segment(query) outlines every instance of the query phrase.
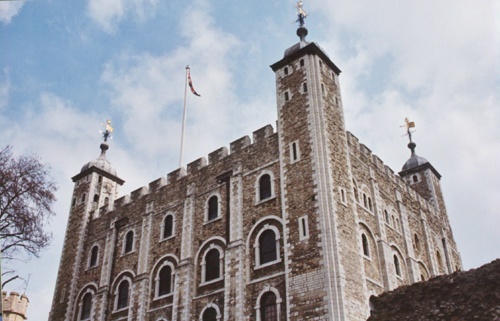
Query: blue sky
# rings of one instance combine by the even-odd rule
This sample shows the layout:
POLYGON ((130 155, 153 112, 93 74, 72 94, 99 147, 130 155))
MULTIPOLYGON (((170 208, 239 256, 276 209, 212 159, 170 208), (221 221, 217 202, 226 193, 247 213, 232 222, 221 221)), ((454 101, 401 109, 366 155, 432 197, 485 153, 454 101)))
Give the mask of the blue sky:
MULTIPOLYGON (((37 1, 0 1, 0 146, 12 145, 15 154, 36 153, 52 167, 52 174, 59 187, 56 215, 48 228, 54 233, 53 243, 38 259, 14 265, 31 279, 26 292, 30 300, 29 320, 46 320, 50 307, 73 186, 71 179, 85 163, 99 156, 101 123, 110 118, 116 131, 107 156, 125 182, 120 194, 126 194, 176 169, 178 163, 185 66, 189 64, 195 88, 203 97, 188 96, 188 119, 185 160, 190 162, 255 130, 276 121, 275 80, 269 65, 281 59, 285 49, 297 42, 294 7, 291 1, 230 1, 86 0, 82 1, 41 0, 37 1)), ((410 154, 401 127, 406 116, 416 122, 417 154, 426 157, 442 175, 442 185, 453 230, 466 269, 477 267, 499 257, 500 223, 498 200, 500 193, 500 125, 500 45, 500 25, 495 16, 500 10, 498 2, 486 0, 398 1, 304 0, 304 7, 310 14, 306 22, 309 32, 307 40, 319 43, 341 70, 341 84, 347 128, 397 173, 410 154)), ((24 291, 23 281, 8 286, 6 290, 24 291)))

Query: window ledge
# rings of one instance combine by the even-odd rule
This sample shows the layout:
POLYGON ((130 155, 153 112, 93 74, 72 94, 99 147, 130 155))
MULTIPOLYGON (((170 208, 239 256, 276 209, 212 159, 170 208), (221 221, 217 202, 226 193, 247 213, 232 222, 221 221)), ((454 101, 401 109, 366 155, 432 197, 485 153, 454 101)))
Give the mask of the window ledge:
POLYGON ((132 254, 136 252, 135 248, 134 250, 133 250, 129 252, 123 253, 122 252, 121 257, 124 257, 132 254))
POLYGON ((157 296, 153 298, 153 301, 155 301, 159 300, 173 296, 173 291, 167 294, 165 294, 161 296, 157 296))
POLYGON ((255 270, 267 267, 268 266, 270 266, 281 262, 281 258, 277 259, 277 260, 266 263, 265 264, 257 265, 254 267, 255 270))
POLYGON ((203 225, 206 225, 211 223, 214 222, 218 221, 222 219, 222 216, 218 216, 218 217, 211 220, 208 220, 204 221, 203 225))
POLYGON ((223 277, 222 276, 218 278, 213 280, 201 282, 199 286, 203 286, 215 283, 223 280, 223 277))
POLYGON ((171 235, 171 236, 164 238, 160 239, 159 242, 160 243, 166 241, 167 241, 174 238, 175 236, 176 235, 171 235))
POLYGON ((268 198, 261 200, 256 201, 255 205, 259 205, 266 202, 271 200, 276 199, 276 195, 273 195, 268 198))
POLYGON ((117 313, 121 312, 126 311, 128 310, 129 306, 126 306, 126 307, 118 309, 113 310, 112 313, 117 313))

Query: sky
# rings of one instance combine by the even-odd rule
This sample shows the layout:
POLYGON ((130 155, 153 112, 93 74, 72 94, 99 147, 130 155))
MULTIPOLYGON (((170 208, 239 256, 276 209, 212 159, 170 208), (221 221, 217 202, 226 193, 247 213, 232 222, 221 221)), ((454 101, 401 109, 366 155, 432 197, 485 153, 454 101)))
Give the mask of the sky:
MULTIPOLYGON (((25 292, 29 298, 28 319, 46 321, 50 309, 73 188, 71 177, 79 173, 83 165, 99 156, 102 124, 109 118, 115 130, 107 156, 126 183, 119 192, 124 195, 178 168, 186 64, 190 66, 194 87, 201 97, 187 96, 188 111, 184 159, 187 164, 268 124, 276 125, 275 77, 269 66, 282 58, 285 49, 297 43, 294 2, 278 0, 262 1, 220 1, 96 0, 70 1, 54 0, 2 1, 0 5, 0 148, 11 144, 15 155, 35 153, 51 168, 51 174, 58 187, 54 216, 46 228, 54 234, 52 244, 36 259, 5 264, 1 268, 16 268, 29 283, 20 280, 10 284, 3 290, 25 292)), ((428 159, 442 176, 441 182, 452 227, 465 269, 475 268, 500 257, 500 220, 498 200, 500 193, 500 25, 500 2, 492 0, 395 1, 305 0, 307 41, 317 42, 342 71, 340 78, 346 127, 397 173, 410 155, 402 126, 406 116, 416 124, 414 138, 417 154, 428 159)))

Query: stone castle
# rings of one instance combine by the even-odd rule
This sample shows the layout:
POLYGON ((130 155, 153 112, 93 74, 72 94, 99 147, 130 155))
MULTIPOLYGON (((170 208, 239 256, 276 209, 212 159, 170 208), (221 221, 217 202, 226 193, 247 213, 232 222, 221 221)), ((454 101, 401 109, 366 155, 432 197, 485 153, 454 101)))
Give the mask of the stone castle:
POLYGON ((106 157, 107 144, 101 144, 101 156, 85 165, 73 179, 75 184, 59 271, 49 321, 101 320, 145 320, 149 321, 194 320, 210 321, 235 320, 365 320, 370 316, 369 297, 395 288, 461 269, 461 260, 451 230, 440 185, 440 174, 426 159, 415 155, 415 143, 410 143, 411 155, 398 176, 352 134, 346 131, 339 79, 340 70, 317 44, 305 40, 307 31, 301 24, 297 32, 301 41, 286 50, 283 58, 271 66, 276 78, 277 128, 268 125, 254 132, 252 138, 245 136, 212 153, 170 173, 118 199, 118 187, 124 183, 106 157))

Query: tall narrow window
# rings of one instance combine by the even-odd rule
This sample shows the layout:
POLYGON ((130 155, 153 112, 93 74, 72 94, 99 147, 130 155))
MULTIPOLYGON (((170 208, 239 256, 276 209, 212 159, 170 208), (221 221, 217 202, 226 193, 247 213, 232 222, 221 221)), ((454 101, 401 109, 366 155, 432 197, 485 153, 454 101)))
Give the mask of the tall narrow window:
POLYGON ((365 208, 369 208, 368 207, 367 197, 366 194, 363 193, 363 204, 365 208))
POLYGON ((303 83, 303 92, 306 93, 307 93, 308 89, 307 91, 307 83, 303 83))
POLYGON ((217 279, 221 276, 220 273, 220 254, 218 250, 216 249, 212 249, 206 254, 205 261, 205 282, 206 282, 217 279))
POLYGON ((302 240, 306 239, 309 237, 308 224, 307 216, 304 216, 299 218, 299 231, 300 235, 299 239, 302 240))
POLYGON ((167 238, 171 236, 172 236, 173 230, 173 217, 172 215, 168 215, 164 218, 163 227, 163 239, 167 238))
POLYGON ((372 202, 371 197, 368 197, 368 209, 371 211, 373 211, 372 202))
POLYGON ((218 207, 219 203, 218 198, 217 196, 212 196, 208 201, 208 215, 207 220, 209 221, 217 218, 218 216, 219 211, 218 207))
POLYGON ((203 321, 217 321, 217 312, 215 308, 211 307, 209 308, 207 308, 204 312, 202 318, 203 321))
POLYGON ((417 183, 418 181, 418 176, 417 175, 413 175, 412 177, 413 181, 413 183, 417 183))
POLYGON ((92 294, 89 292, 83 296, 82 303, 81 307, 80 320, 90 320, 91 316, 92 304, 92 294))
POLYGON ((89 267, 93 267, 97 265, 98 257, 98 253, 99 249, 98 246, 93 246, 91 250, 91 254, 89 263, 89 267))
POLYGON ((120 283, 118 287, 117 300, 116 309, 119 310, 127 307, 129 303, 129 285, 128 281, 125 281, 125 280, 120 283))
POLYGON ((324 84, 321 84, 321 88, 322 94, 325 94, 325 89, 324 84))
POLYGON ((273 292, 269 291, 262 295, 261 302, 260 301, 261 311, 260 309, 261 315, 261 321, 277 321, 278 314, 277 307, 276 296, 273 292))
POLYGON ((303 67, 304 65, 304 59, 300 59, 300 66, 303 67))
POLYGON ((76 203, 76 198, 73 198, 72 203, 72 207, 75 207, 76 203))
POLYGON ((260 235, 259 242, 259 247, 260 265, 275 261, 277 260, 276 237, 275 233, 271 229, 267 229, 260 235))
POLYGON ((401 278, 401 272, 400 263, 398 258, 397 255, 394 255, 393 257, 394 261, 394 265, 397 276, 400 276, 401 278))
POLYGON ((173 281, 172 274, 172 270, 170 266, 166 265, 161 268, 159 274, 159 278, 158 283, 159 281, 158 290, 158 296, 162 296, 168 294, 172 292, 172 285, 173 281))
POLYGON ((285 101, 288 101, 289 99, 289 94, 290 93, 286 92, 285 91, 284 96, 285 101))
POLYGON ((362 244, 363 252, 364 256, 369 257, 370 257, 370 252, 368 240, 365 234, 362 234, 362 244))
POLYGON ((266 174, 265 174, 260 177, 259 182, 259 192, 260 200, 262 200, 270 198, 272 194, 271 185, 271 179, 270 175, 266 174))
POLYGON ((417 234, 414 234, 414 248, 417 253, 420 251, 420 242, 418 237, 417 234))
POLYGON ((290 155, 291 163, 293 163, 299 160, 300 156, 299 148, 298 143, 299 142, 292 142, 290 145, 290 155))
POLYGON ((390 220, 389 215, 387 210, 384 210, 385 223, 386 222, 388 224, 390 224, 390 220))
POLYGON ((85 192, 82 196, 81 201, 82 203, 85 202, 86 196, 85 192))
POLYGON ((284 74, 287 75, 288 75, 288 67, 285 67, 284 70, 284 74))
POLYGON ((346 198, 345 191, 342 187, 340 190, 341 194, 341 202, 345 204, 346 202, 346 198))
POLYGON ((126 235, 125 238, 124 242, 125 242, 123 253, 128 253, 132 251, 133 249, 134 236, 134 232, 133 231, 129 231, 126 235))

